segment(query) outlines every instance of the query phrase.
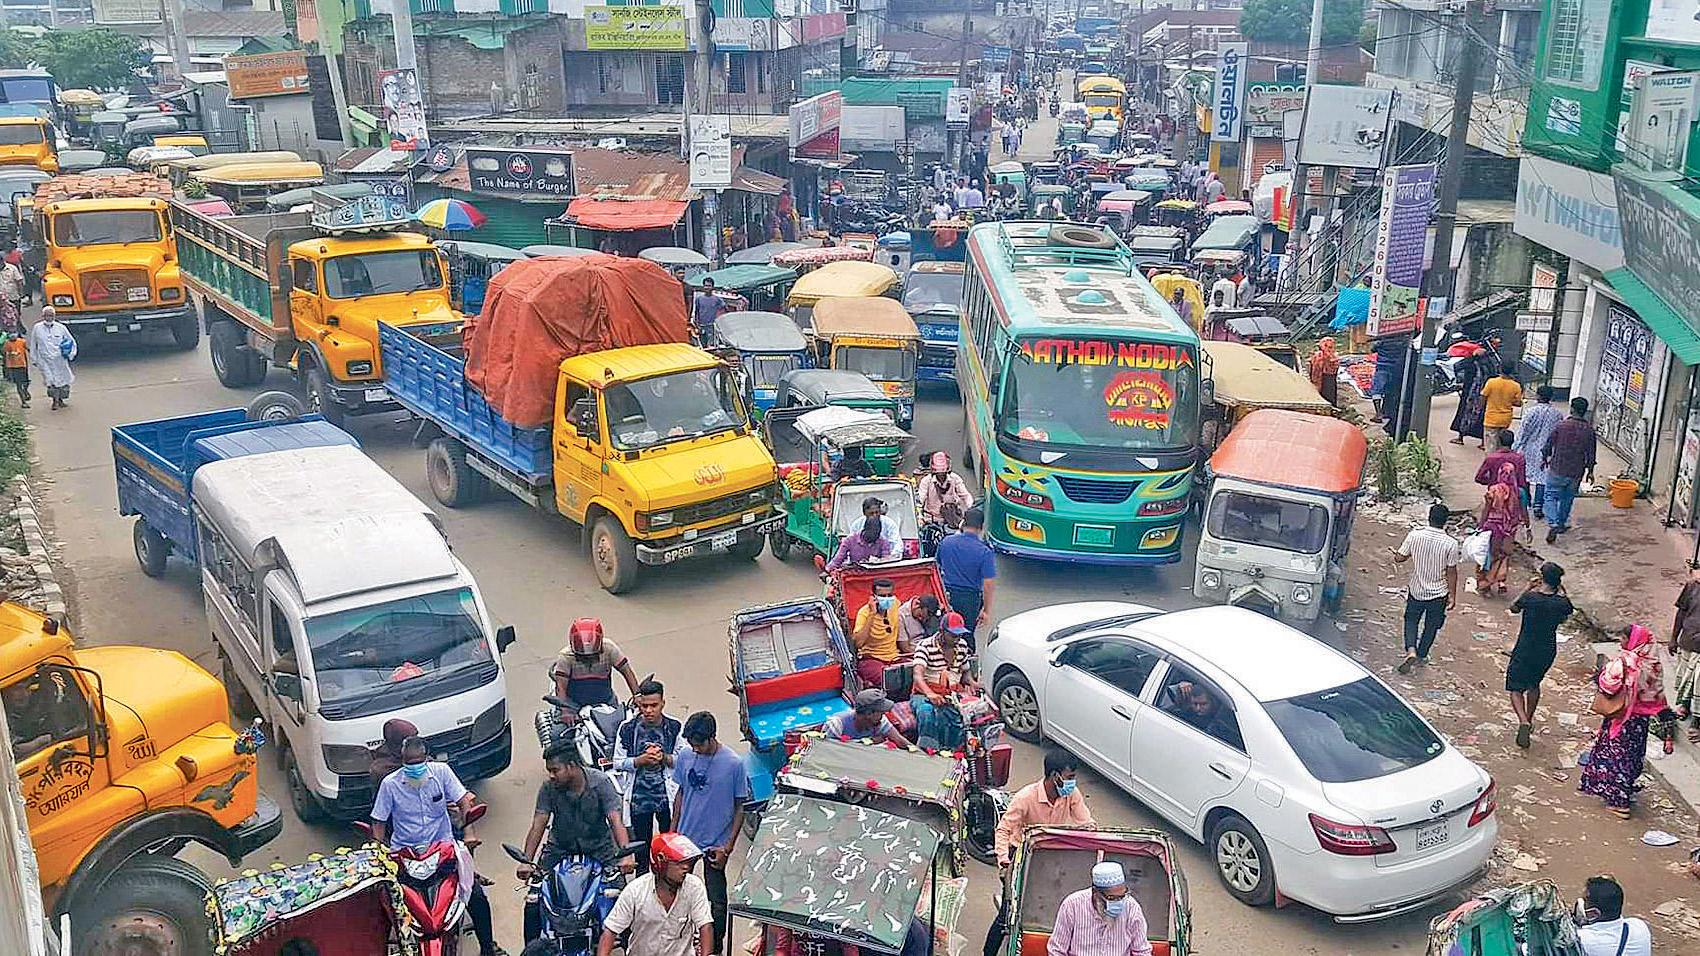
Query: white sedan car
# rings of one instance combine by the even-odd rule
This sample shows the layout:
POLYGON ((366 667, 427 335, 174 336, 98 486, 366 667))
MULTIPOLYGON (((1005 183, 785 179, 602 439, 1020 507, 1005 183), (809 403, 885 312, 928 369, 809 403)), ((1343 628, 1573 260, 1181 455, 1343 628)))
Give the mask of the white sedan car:
POLYGON ((1300 901, 1350 923, 1409 912, 1477 876, 1489 861, 1497 836, 1495 784, 1489 774, 1462 755, 1384 684, 1352 659, 1286 625, 1242 608, 1222 606, 1168 612, 1132 603, 1094 602, 1050 606, 1005 618, 987 639, 980 661, 1010 732, 1028 741, 1049 737, 1207 847, 1229 892, 1246 904, 1266 905, 1280 898, 1300 901))

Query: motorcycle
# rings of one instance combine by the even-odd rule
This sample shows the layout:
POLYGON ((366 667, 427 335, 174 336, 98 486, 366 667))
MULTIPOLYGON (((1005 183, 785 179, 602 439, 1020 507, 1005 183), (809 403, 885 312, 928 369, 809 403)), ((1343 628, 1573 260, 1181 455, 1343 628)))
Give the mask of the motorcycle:
POLYGON ((1490 367, 1496 370, 1503 365, 1503 357, 1500 350, 1501 338, 1496 335, 1491 335, 1480 341, 1470 339, 1457 328, 1442 330, 1437 346, 1442 355, 1435 361, 1434 384, 1434 393, 1439 394, 1458 390, 1462 383, 1463 363, 1485 353, 1490 367))
POLYGON ((571 702, 551 694, 540 699, 550 707, 535 713, 534 726, 542 749, 546 752, 557 744, 568 743, 577 751, 581 765, 607 771, 611 768, 616 733, 621 722, 632 712, 631 705, 597 704, 577 707, 571 702))
MULTIPOLYGON (((459 840, 437 841, 425 846, 391 848, 389 854, 396 865, 404 902, 418 929, 421 956, 457 956, 475 876, 469 851, 459 840)), ((488 809, 484 804, 476 804, 467 811, 462 827, 467 826, 482 818, 488 809)), ((355 823, 356 828, 370 837, 373 829, 368 821, 355 823)))
MULTIPOLYGON (((625 875, 617 865, 607 864, 580 854, 568 855, 546 870, 516 846, 505 843, 501 845, 509 857, 532 868, 525 890, 526 930, 527 943, 522 956, 586 956, 596 950, 604 923, 626 882, 625 875)), ((619 851, 619 859, 644 849, 644 843, 631 843, 619 851)))

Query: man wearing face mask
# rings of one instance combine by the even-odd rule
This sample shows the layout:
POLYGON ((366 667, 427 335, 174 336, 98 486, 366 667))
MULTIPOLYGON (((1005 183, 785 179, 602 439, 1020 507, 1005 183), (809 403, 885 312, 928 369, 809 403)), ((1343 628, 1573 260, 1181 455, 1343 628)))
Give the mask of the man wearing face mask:
POLYGON ((869 601, 858 611, 854 624, 852 638, 858 656, 857 673, 865 687, 884 687, 884 668, 912 650, 904 638, 892 580, 882 578, 873 582, 869 601))
POLYGON ((1071 753, 1052 747, 1045 752, 1042 779, 1024 787, 1013 796, 996 829, 995 850, 1001 877, 1005 882, 1004 899, 987 935, 983 956, 999 956, 1006 936, 1008 878, 1013 850, 1028 827, 1050 825, 1095 826, 1093 817, 1077 787, 1078 760, 1071 753))
POLYGON ((1047 948, 1048 956, 1150 956, 1152 948, 1147 938, 1146 921, 1138 904, 1131 896, 1121 864, 1111 861, 1096 863, 1091 872, 1092 886, 1075 892, 1066 897, 1059 907, 1047 948))
POLYGON ((1622 886, 1611 876, 1593 876, 1586 881, 1583 897, 1577 901, 1576 912, 1579 938, 1584 956, 1652 956, 1652 938, 1648 924, 1643 919, 1623 916, 1624 894, 1622 886))

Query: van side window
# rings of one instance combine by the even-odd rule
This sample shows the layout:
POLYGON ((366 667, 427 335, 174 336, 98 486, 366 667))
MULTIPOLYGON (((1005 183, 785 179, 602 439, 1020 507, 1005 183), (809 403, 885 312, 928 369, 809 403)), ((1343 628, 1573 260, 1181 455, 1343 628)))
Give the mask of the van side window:
POLYGON ((600 442, 600 431, 597 419, 595 395, 587 386, 576 382, 567 382, 565 389, 565 416, 567 423, 573 425, 581 436, 595 442, 600 442), (580 428, 585 423, 588 427, 580 428))
POLYGON ((313 261, 302 259, 292 259, 291 263, 292 277, 292 286, 296 289, 311 294, 318 294, 318 284, 313 261))
POLYGON ((15 761, 22 761, 51 745, 88 735, 90 714, 86 699, 73 671, 62 666, 45 665, 0 691, 10 733, 10 744, 15 761))

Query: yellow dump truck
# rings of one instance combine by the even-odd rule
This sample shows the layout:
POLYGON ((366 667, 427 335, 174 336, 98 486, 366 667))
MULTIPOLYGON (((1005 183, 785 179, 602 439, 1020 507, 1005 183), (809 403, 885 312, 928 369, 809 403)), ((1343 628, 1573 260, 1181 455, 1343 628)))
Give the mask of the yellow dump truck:
POLYGON ((53 912, 72 914, 73 953, 161 952, 197 955, 210 953, 203 900, 209 885, 206 876, 174 855, 191 842, 210 849, 234 864, 282 832, 280 809, 257 790, 256 732, 239 732, 228 723, 229 695, 217 679, 177 652, 131 646, 75 647, 68 631, 55 620, 15 604, 0 604, 0 690, 45 902, 53 912))
POLYGON ((36 185, 33 218, 18 224, 31 235, 41 271, 45 301, 76 334, 141 335, 156 329, 168 329, 179 349, 193 349, 201 336, 182 284, 168 202, 171 192, 167 181, 143 173, 117 177, 61 176, 36 185))
POLYGON ((38 116, 18 117, 0 117, 0 166, 27 165, 52 173, 59 172, 54 131, 48 120, 38 116))
MULTIPOLYGON (((385 392, 378 348, 378 323, 400 328, 460 321, 460 314, 452 310, 444 258, 426 235, 404 231, 407 211, 394 202, 366 196, 351 203, 328 202, 315 211, 209 218, 180 201, 174 209, 180 236, 185 284, 198 296, 215 374, 226 387, 239 388, 261 383, 271 365, 293 371, 304 408, 340 425, 346 416, 398 409, 385 392)), ((270 400, 292 398, 287 392, 267 392, 255 414, 283 418, 301 410, 270 400)))

